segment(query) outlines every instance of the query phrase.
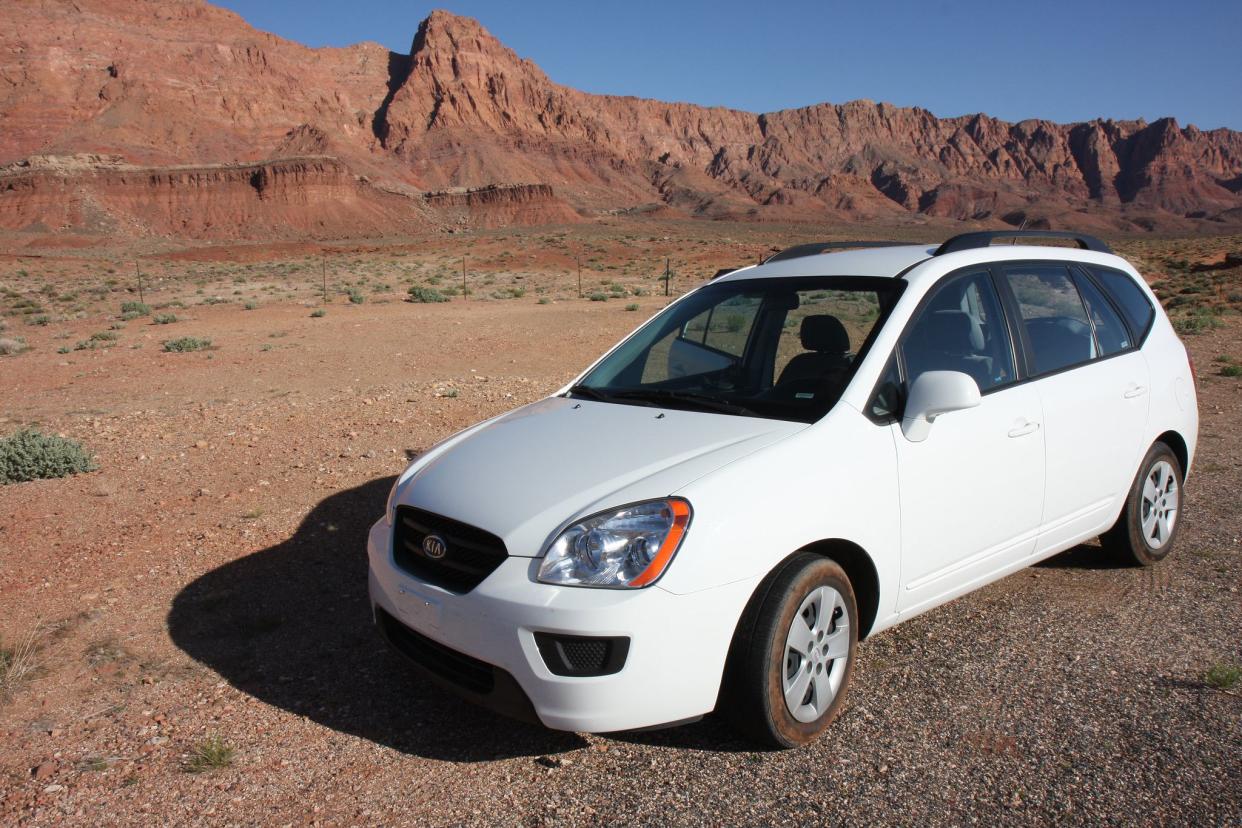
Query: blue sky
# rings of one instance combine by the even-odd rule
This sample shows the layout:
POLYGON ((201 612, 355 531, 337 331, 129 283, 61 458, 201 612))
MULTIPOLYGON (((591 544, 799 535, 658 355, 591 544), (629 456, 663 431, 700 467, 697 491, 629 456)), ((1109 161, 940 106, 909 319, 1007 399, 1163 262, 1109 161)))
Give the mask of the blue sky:
POLYGON ((863 98, 925 108, 942 117, 982 111, 1011 121, 1034 116, 1067 123, 1099 117, 1153 119, 1171 114, 1183 125, 1242 129, 1242 2, 1238 0, 1047 0, 1019 3, 1008 0, 935 0, 771 2, 647 2, 522 2, 487 0, 433 3, 387 0, 224 0, 220 3, 261 29, 317 47, 375 40, 395 51, 407 52, 419 22, 434 7, 477 18, 504 43, 542 67, 555 81, 587 91, 727 106, 757 112, 863 98))

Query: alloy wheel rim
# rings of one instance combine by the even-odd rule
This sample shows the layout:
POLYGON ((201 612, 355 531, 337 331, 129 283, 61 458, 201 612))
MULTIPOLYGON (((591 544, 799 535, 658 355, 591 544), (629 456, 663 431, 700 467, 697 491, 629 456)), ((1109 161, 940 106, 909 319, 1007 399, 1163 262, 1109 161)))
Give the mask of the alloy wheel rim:
POLYGON ((813 590, 803 599, 787 633, 782 664, 782 688, 787 708, 795 720, 806 723, 813 722, 825 714, 835 698, 843 680, 849 656, 850 637, 849 619, 844 600, 839 592, 828 586, 822 586, 813 590))
POLYGON ((1176 476, 1172 466, 1168 461, 1162 460, 1152 466, 1144 480, 1140 520, 1142 533, 1148 546, 1154 550, 1158 550, 1167 544, 1175 527, 1179 508, 1179 490, 1176 476))

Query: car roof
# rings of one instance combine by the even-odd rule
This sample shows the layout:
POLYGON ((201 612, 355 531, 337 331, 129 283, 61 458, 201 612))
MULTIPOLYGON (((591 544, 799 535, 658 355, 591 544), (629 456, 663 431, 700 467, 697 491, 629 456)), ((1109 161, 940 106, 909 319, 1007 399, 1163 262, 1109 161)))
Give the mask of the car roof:
POLYGON ((757 278, 811 276, 857 276, 894 277, 916 264, 931 257, 937 245, 903 245, 848 250, 772 260, 762 264, 745 267, 721 277, 718 281, 728 281, 757 278))
POLYGON ((935 255, 938 245, 933 243, 856 249, 799 256, 783 259, 770 259, 765 263, 741 268, 717 279, 721 282, 748 279, 811 276, 858 276, 895 278, 909 273, 911 282, 921 282, 964 266, 1019 259, 1063 260, 1097 264, 1132 271, 1132 267, 1123 259, 1113 254, 1051 245, 994 245, 935 255), (926 263, 925 267, 914 267, 926 263))

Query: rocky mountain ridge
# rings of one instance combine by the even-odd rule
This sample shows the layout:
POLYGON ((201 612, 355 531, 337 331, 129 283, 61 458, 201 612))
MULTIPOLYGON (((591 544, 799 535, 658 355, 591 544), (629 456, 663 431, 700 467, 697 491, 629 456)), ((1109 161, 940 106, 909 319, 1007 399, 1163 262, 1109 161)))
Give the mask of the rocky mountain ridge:
POLYGON ((942 119, 925 110, 859 100, 763 114, 615 96, 591 95, 556 83, 472 20, 437 10, 421 24, 407 56, 370 43, 316 50, 252 29, 238 16, 200 0, 12 0, 0 14, 0 227, 19 234, 78 233, 218 238, 380 235, 451 225, 568 222, 619 211, 657 208, 686 216, 791 221, 897 223, 937 219, 1120 231, 1223 229, 1242 225, 1242 132, 1180 127, 1175 121, 1005 122, 983 114, 942 119), (451 187, 477 191, 447 197, 451 187))

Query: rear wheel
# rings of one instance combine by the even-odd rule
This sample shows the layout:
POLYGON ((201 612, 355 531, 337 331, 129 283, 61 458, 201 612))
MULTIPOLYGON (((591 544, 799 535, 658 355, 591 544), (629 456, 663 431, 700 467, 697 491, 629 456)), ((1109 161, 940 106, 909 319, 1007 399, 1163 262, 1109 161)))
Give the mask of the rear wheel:
POLYGON ((788 748, 808 743, 831 724, 842 704, 851 677, 857 641, 857 606, 850 580, 836 562, 808 553, 797 554, 786 561, 764 580, 748 605, 735 637, 720 710, 745 735, 778 748, 788 748))
POLYGON ((1122 562, 1143 566, 1151 565, 1169 555, 1176 537, 1183 500, 1183 471, 1176 455, 1165 443, 1157 442, 1148 452, 1131 487, 1124 507, 1115 525, 1101 537, 1102 546, 1122 562))

